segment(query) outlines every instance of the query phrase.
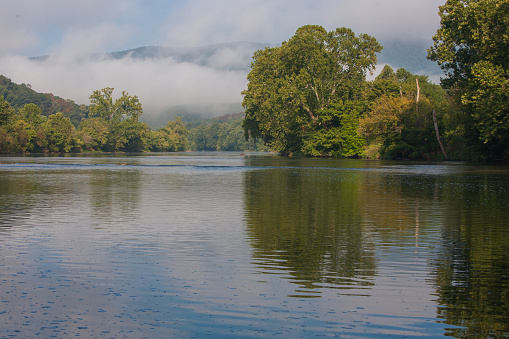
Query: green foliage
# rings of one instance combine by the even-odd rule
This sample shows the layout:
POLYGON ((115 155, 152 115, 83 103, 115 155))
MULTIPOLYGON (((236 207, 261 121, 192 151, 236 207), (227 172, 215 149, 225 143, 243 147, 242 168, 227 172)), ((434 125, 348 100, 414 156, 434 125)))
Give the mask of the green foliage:
POLYGON ((375 80, 367 83, 366 92, 366 97, 369 102, 373 102, 382 96, 401 96, 401 89, 402 81, 399 80, 391 67, 387 65, 385 65, 381 72, 375 79, 375 80))
POLYGON ((430 82, 428 77, 423 75, 414 75, 402 68, 394 72, 391 67, 386 65, 380 74, 376 77, 374 81, 368 82, 367 86, 366 95, 368 102, 373 102, 383 96, 400 97, 406 97, 410 99, 415 100, 417 96, 417 82, 419 87, 421 97, 425 97, 431 100, 437 109, 443 109, 446 105, 446 93, 441 87, 430 82))
POLYGON ((146 139, 148 138, 148 134, 150 130, 147 124, 140 122, 136 120, 125 120, 116 125, 113 132, 115 142, 115 146, 110 149, 116 151, 117 149, 124 152, 141 152, 146 150, 146 139))
POLYGON ((359 112, 363 111, 362 105, 357 102, 348 102, 344 103, 341 101, 336 103, 332 103, 325 109, 320 112, 319 117, 319 123, 316 125, 311 125, 312 130, 306 134, 303 144, 303 151, 307 154, 314 156, 353 157, 361 154, 364 146, 364 140, 358 132, 359 118, 359 112))
POLYGON ((78 126, 80 121, 84 119, 88 116, 88 108, 84 105, 77 105, 73 100, 65 100, 52 94, 45 94, 34 91, 29 84, 16 84, 4 76, 0 75, 0 96, 10 103, 13 108, 17 111, 29 104, 33 104, 40 108, 42 116, 48 116, 60 112, 65 116, 70 118, 72 123, 76 126, 78 126))
POLYGON ((472 80, 467 88, 462 98, 462 102, 472 109, 472 117, 479 131, 481 141, 484 143, 498 143, 509 146, 509 76, 501 66, 497 66, 487 61, 481 61, 472 66, 472 80))
POLYGON ((408 111, 411 105, 410 99, 403 97, 395 97, 388 95, 386 95, 379 98, 374 104, 370 112, 363 117, 360 121, 359 130, 369 143, 376 142, 382 142, 394 134, 401 134, 402 130, 402 118, 406 111, 408 111))
POLYGON ((456 86, 463 87, 472 80, 472 67, 480 61, 486 61, 506 69, 509 61, 509 51, 507 44, 509 40, 509 3, 505 0, 448 0, 444 5, 439 7, 441 20, 441 26, 433 37, 434 45, 429 51, 429 58, 437 62, 447 73, 448 78, 443 80, 443 84, 448 88, 456 86))
MULTIPOLYGON (((38 106, 32 103, 27 104, 16 112, 7 101, 0 97, 0 153, 52 152, 89 151, 108 151, 139 152, 148 150, 159 151, 183 151, 188 149, 188 132, 180 118, 173 121, 168 122, 167 126, 155 132, 151 131, 147 125, 138 121, 143 109, 136 96, 129 96, 126 92, 122 92, 122 96, 116 100, 112 99, 113 88, 107 88, 94 92, 91 96, 91 118, 82 118, 77 131, 70 118, 61 113, 52 114, 46 117, 38 106)), ((70 101, 62 101, 68 105, 70 101)))
POLYGON ((46 119, 47 118, 42 115, 42 112, 40 108, 36 105, 32 103, 28 104, 27 104, 17 112, 17 117, 22 120, 36 127, 39 127, 46 119))
POLYGON ((372 158, 382 157, 387 158, 436 158, 440 152, 432 117, 433 108, 438 112, 437 116, 441 118, 438 124, 440 131, 444 131, 443 117, 449 109, 446 93, 440 86, 430 83, 427 76, 414 75, 404 69, 398 69, 395 73, 390 67, 386 66, 375 80, 368 83, 366 96, 369 100, 371 107, 361 120, 359 126, 359 132, 366 138, 367 146, 364 156, 372 158))
MULTIPOLYGON (((248 88, 244 92, 243 106, 247 112, 243 125, 247 138, 261 138, 272 150, 285 154, 302 151, 304 144, 307 151, 315 148, 304 142, 304 138, 309 138, 308 133, 301 126, 308 126, 313 130, 323 120, 321 116, 331 104, 336 102, 360 100, 363 94, 366 73, 372 71, 376 63, 376 53, 381 51, 381 47, 374 38, 364 34, 357 36, 349 29, 342 27, 328 33, 322 26, 310 25, 299 28, 291 39, 280 47, 266 49, 255 52, 251 70, 248 76, 248 88)), ((332 140, 329 133, 321 132, 325 139, 332 140)))
POLYGON ((190 140, 193 150, 208 151, 217 151, 217 146, 219 126, 218 122, 213 123, 205 122, 194 128, 190 130, 190 140))
MULTIPOLYGON (((34 127, 29 123, 19 119, 11 105, 0 96, 0 153, 23 153, 31 150, 34 148, 32 142, 36 135, 34 127)), ((27 105, 27 110, 30 110, 31 106, 27 105)))
POLYGON ((65 117, 60 112, 49 116, 42 126, 46 138, 46 143, 45 145, 50 152, 56 152, 58 153, 69 152, 79 147, 79 140, 74 136, 75 128, 69 118, 65 117))
POLYGON ((37 136, 37 132, 33 125, 23 120, 18 120, 12 125, 11 134, 14 139, 14 151, 17 153, 22 153, 29 152, 37 148, 34 142, 37 136))
POLYGON ((137 96, 129 96, 127 92, 123 91, 122 96, 114 101, 112 95, 114 88, 107 87, 103 89, 94 91, 90 98, 91 106, 90 104, 89 113, 91 117, 99 117, 114 124, 124 120, 137 120, 143 113, 141 104, 139 101, 137 96))
POLYGON ((428 57, 439 64, 446 72, 447 78, 442 80, 442 84, 462 100, 456 100, 465 116, 455 115, 458 119, 451 124, 451 129, 456 137, 463 135, 462 141, 469 150, 477 153, 477 157, 487 159, 492 158, 509 157, 508 119, 509 109, 507 86, 509 79, 509 2, 505 0, 449 0, 440 8, 441 26, 433 38, 435 44, 429 51, 428 57))
POLYGON ((105 150, 108 139, 109 128, 108 123, 103 119, 98 117, 94 117, 85 120, 80 124, 77 133, 78 137, 82 142, 83 148, 88 151, 101 150, 105 150))
POLYGON ((167 152, 180 151, 184 151, 188 149, 188 136, 189 132, 184 125, 180 117, 176 117, 174 121, 169 121, 165 127, 160 129, 156 131, 151 131, 148 136, 149 140, 149 151, 163 151, 167 152))
POLYGON ((33 103, 39 107, 47 115, 55 113, 51 111, 51 99, 44 94, 32 90, 30 84, 21 84, 21 85, 13 83, 10 79, 0 74, 0 96, 10 103, 15 110, 19 110, 27 104, 33 103))
POLYGON ((0 127, 3 126, 7 125, 12 122, 13 118, 14 120, 15 111, 7 101, 5 100, 0 96, 0 127))
POLYGON ((75 127, 78 127, 80 123, 88 117, 88 107, 85 105, 78 105, 73 101, 68 99, 66 100, 52 94, 45 94, 50 100, 51 104, 50 113, 46 115, 57 113, 55 112, 61 112, 64 116, 69 118, 75 127))
POLYGON ((266 149, 261 142, 256 142, 252 140, 246 140, 244 132, 242 128, 242 120, 231 120, 224 123, 220 124, 218 132, 217 141, 217 151, 266 151, 266 149))
POLYGON ((123 90, 122 96, 114 101, 112 95, 114 88, 107 87, 103 89, 94 91, 90 98, 91 104, 89 110, 90 117, 97 117, 106 121, 108 128, 107 140, 104 146, 104 150, 115 152, 119 151, 134 152, 139 152, 145 149, 145 142, 149 130, 147 125, 138 121, 139 117, 143 114, 142 106, 137 96, 130 96, 123 90))
POLYGON ((427 97, 422 97, 418 103, 407 97, 397 97, 386 95, 379 98, 373 105, 371 109, 364 117, 360 119, 359 127, 359 131, 366 139, 368 145, 377 145, 378 149, 374 153, 372 147, 370 148, 370 157, 397 158, 435 158, 439 152, 439 147, 436 137, 431 114, 434 104, 427 97))

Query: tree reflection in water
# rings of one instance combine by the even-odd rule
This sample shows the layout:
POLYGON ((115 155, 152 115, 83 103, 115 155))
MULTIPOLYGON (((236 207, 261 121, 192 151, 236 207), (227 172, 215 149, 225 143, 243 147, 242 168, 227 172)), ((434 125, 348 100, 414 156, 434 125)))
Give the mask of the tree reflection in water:
POLYGON ((509 217, 509 176, 504 173, 498 175, 483 168, 469 167, 458 170, 444 166, 448 170, 429 173, 398 173, 370 170, 366 171, 338 169, 274 168, 245 172, 246 221, 255 264, 266 273, 274 272, 286 276, 300 287, 295 292, 319 297, 319 288, 335 288, 343 290, 356 289, 353 293, 369 295, 382 264, 376 252, 380 247, 403 248, 409 254, 423 243, 429 253, 430 282, 436 290, 437 304, 437 318, 451 326, 447 334, 456 337, 499 337, 509 334, 509 217))
POLYGON ((291 276, 293 281, 303 288, 312 289, 326 286, 346 289, 351 288, 368 288, 372 286, 375 267, 374 243, 369 239, 369 233, 365 232, 362 220, 363 216, 358 213, 360 201, 359 184, 356 180, 349 180, 348 175, 331 182, 331 178, 307 171, 281 169, 271 169, 263 172, 257 171, 246 173, 245 179, 247 219, 248 231, 254 251, 255 263, 265 270, 284 270, 291 276))

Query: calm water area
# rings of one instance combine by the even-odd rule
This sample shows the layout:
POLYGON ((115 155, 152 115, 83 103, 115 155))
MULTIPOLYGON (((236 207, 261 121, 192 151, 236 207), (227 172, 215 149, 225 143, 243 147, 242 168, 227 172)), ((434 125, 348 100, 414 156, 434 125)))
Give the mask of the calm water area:
POLYGON ((128 155, 0 156, 0 338, 300 338, 323 337, 360 338, 509 337, 509 165, 448 162, 439 163, 287 158, 261 153, 164 153, 128 155))

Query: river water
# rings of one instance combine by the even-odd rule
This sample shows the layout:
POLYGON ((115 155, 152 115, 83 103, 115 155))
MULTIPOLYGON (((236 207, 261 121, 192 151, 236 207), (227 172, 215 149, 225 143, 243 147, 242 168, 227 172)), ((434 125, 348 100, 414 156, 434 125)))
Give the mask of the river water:
POLYGON ((0 157, 0 338, 202 338, 308 338, 317 336, 351 338, 422 337, 509 337, 509 166, 501 165, 286 158, 265 154, 211 153, 163 153, 131 155, 88 155, 0 157))

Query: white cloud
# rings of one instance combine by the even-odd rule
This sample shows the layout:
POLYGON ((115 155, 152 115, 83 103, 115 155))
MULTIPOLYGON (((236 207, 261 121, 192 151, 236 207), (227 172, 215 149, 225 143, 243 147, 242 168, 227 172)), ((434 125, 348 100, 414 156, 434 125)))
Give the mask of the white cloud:
POLYGON ((57 55, 87 56, 93 51, 103 51, 118 48, 129 40, 129 36, 132 32, 132 28, 125 26, 121 27, 111 23, 105 23, 89 28, 74 28, 67 30, 59 43, 50 50, 50 54, 57 55))
POLYGON ((266 0, 220 0, 216 1, 196 0, 183 3, 176 11, 170 13, 166 26, 167 34, 167 44, 174 45, 191 44, 195 45, 237 40, 278 43, 289 39, 298 27, 308 24, 319 24, 330 30, 339 27, 350 27, 357 33, 366 33, 381 39, 430 39, 439 25, 438 8, 445 0, 316 0, 282 0, 278 1, 266 0))
POLYGON ((275 24, 284 26, 284 22, 277 19, 279 9, 277 3, 272 1, 261 1, 245 0, 235 1, 227 0, 209 1, 198 0, 186 2, 176 11, 170 12, 165 28, 167 32, 167 45, 196 45, 218 43, 230 41, 243 41, 266 42, 269 37, 273 39, 279 29, 275 29, 275 24))
MULTIPOLYGON (((129 33, 127 37, 115 45, 125 49, 150 44, 175 46, 208 44, 235 41, 245 41, 279 43, 290 38, 298 27, 308 24, 319 24, 330 30, 339 27, 349 27, 358 33, 368 33, 380 39, 429 39, 437 29, 439 21, 438 8, 446 0, 243 0, 175 0, 171 1, 113 0, 108 1, 98 0, 79 1, 57 0, 5 0, 0 2, 0 54, 21 54, 33 56, 44 54, 54 50, 60 50, 69 45, 69 37, 81 32, 82 38, 87 30, 95 34, 100 28, 115 27, 129 33)), ((96 48, 106 48, 99 43, 96 48)), ((101 49, 89 52, 105 52, 101 49)))
POLYGON ((95 27, 120 26, 126 22, 136 22, 132 18, 136 17, 137 5, 131 1, 122 1, 118 0, 112 1, 95 0, 81 1, 53 0, 40 1, 36 0, 5 0, 0 2, 0 28, 2 33, 0 39, 0 55, 35 53, 30 56, 45 54, 54 49, 64 40, 73 32, 90 30, 94 31, 95 27))

